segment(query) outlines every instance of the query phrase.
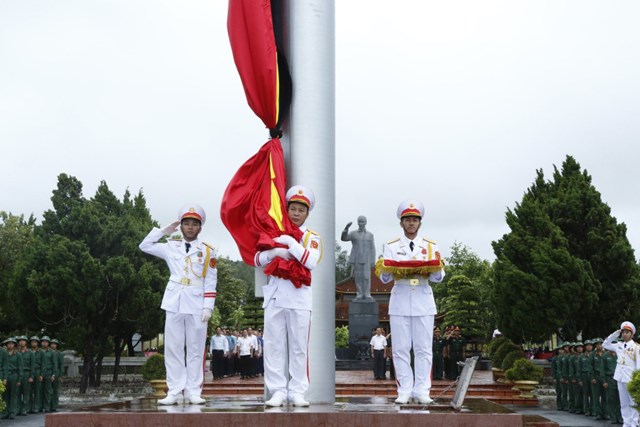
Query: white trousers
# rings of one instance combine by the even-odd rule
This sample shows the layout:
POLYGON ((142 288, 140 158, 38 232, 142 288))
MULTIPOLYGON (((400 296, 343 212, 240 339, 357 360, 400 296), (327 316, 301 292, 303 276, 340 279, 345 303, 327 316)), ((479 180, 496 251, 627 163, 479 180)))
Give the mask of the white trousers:
POLYGON ((429 394, 431 386, 432 348, 434 315, 420 316, 408 316, 390 315, 390 324, 392 336, 392 344, 393 360, 398 394, 413 397, 429 394), (415 377, 411 367, 410 351, 413 346, 414 357, 415 377))
POLYGON ((202 322, 200 315, 174 313, 167 310, 166 315, 164 340, 165 352, 165 361, 168 390, 169 395, 177 395, 184 391, 184 396, 200 396, 203 382, 204 358, 207 328, 207 322, 202 322))
POLYGON ((276 307, 275 300, 271 298, 264 310, 264 382, 269 396, 279 393, 289 396, 296 394, 304 395, 309 388, 308 365, 308 348, 311 314, 309 310, 299 310, 276 307), (287 363, 289 368, 288 376, 286 372, 287 363))
POLYGON ((633 408, 635 404, 628 391, 626 382, 617 381, 618 387, 619 397, 620 403, 621 413, 623 420, 623 427, 638 427, 639 415, 637 410, 633 408))

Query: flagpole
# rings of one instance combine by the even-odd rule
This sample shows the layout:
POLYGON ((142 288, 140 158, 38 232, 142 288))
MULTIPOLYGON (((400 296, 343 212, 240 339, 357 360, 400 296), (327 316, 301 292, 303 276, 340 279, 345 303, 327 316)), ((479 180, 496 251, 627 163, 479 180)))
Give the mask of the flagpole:
POLYGON ((323 237, 324 251, 322 262, 312 271, 313 306, 309 350, 309 367, 310 387, 306 397, 312 403, 335 403, 335 258, 334 253, 335 223, 335 0, 285 0, 285 9, 288 13, 285 32, 288 36, 287 56, 293 81, 293 99, 284 143, 285 159, 290 176, 287 181, 289 186, 299 184, 310 187, 316 194, 316 206, 308 218, 307 225, 323 237))

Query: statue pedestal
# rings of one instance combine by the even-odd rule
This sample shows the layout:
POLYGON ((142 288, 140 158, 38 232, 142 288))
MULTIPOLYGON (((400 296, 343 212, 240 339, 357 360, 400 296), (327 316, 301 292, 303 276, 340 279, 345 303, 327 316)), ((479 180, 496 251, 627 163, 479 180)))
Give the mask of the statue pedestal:
POLYGON ((370 342, 372 335, 372 329, 379 326, 378 304, 373 298, 366 300, 354 300, 349 305, 349 338, 350 348, 356 360, 371 360, 370 342))

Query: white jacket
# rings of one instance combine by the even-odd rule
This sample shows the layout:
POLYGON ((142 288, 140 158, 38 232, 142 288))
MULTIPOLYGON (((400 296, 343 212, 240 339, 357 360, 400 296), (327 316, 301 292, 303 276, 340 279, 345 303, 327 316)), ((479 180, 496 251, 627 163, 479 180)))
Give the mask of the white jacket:
MULTIPOLYGON (((432 289, 428 282, 441 282, 445 276, 444 269, 436 273, 431 273, 427 276, 417 276, 395 280, 391 293, 389 305, 389 315, 414 316, 437 315, 437 310, 432 289), (410 285, 410 279, 418 280, 419 285, 410 285)), ((410 251, 409 240, 403 236, 383 245, 383 258, 396 261, 419 260, 432 260, 439 256, 435 242, 422 238, 417 237, 414 241, 414 250, 410 251)), ((387 283, 394 279, 393 274, 382 274, 380 278, 383 283, 387 283)))
MULTIPOLYGON (((304 310, 312 311, 312 291, 310 286, 303 285, 298 289, 291 281, 273 276, 269 276, 268 282, 263 288, 264 301, 263 306, 264 309, 272 298, 275 298, 275 307, 304 310)), ((322 251, 322 244, 321 237, 308 229, 304 225, 299 228, 303 233, 301 240, 289 248, 289 253, 295 258, 302 263, 305 268, 312 270, 320 260, 322 251)), ((265 252, 258 252, 255 256, 255 263, 256 267, 264 267, 271 262, 268 258, 265 252)))
POLYGON ((160 229, 154 228, 144 239, 138 247, 146 253, 156 256, 165 260, 169 268, 171 275, 166 287, 161 306, 166 311, 184 314, 201 315, 203 308, 213 310, 216 296, 217 278, 215 251, 211 250, 209 265, 205 278, 201 278, 206 260, 207 245, 199 240, 191 242, 191 248, 187 254, 184 240, 170 240, 165 243, 156 243, 165 236, 160 229))
POLYGON ((617 363, 613 379, 625 383, 630 381, 635 370, 640 369, 640 345, 632 340, 625 342, 621 340, 614 343, 612 342, 618 338, 619 332, 618 330, 607 337, 602 346, 607 350, 616 352, 617 358, 617 363))

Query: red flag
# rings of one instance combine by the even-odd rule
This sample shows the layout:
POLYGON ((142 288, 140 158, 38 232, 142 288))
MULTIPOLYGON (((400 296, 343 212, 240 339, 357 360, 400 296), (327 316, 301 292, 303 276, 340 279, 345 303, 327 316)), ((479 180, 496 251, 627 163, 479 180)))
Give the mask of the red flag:
POLYGON ((299 241, 303 235, 300 229, 291 222, 286 213, 286 203, 284 199, 285 177, 284 159, 280 140, 276 138, 265 143, 258 152, 243 164, 233 177, 224 194, 221 207, 221 219, 234 238, 237 244, 244 262, 250 265, 254 265, 254 256, 257 250, 265 250, 278 246, 271 239, 287 233, 299 241))
POLYGON ((281 46, 281 25, 273 25, 280 21, 282 14, 278 7, 273 8, 270 0, 229 0, 227 27, 235 63, 242 81, 248 103, 254 112, 272 132, 272 138, 278 134, 282 123, 288 112, 291 100, 291 80, 286 59, 281 46))

